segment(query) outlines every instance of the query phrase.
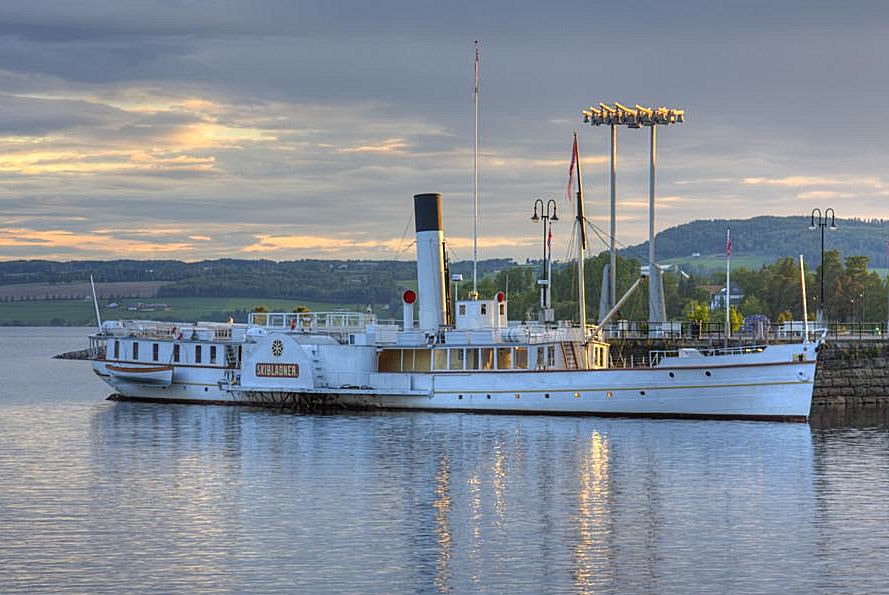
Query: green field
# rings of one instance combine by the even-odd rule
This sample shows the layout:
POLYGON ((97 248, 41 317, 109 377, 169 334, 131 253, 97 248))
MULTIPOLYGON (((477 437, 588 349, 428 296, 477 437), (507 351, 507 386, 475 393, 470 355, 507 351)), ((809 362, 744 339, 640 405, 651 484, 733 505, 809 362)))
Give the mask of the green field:
MULTIPOLYGON (((271 312, 279 311, 288 312, 302 305, 313 311, 353 310, 362 312, 366 306, 304 302, 291 300, 258 298, 152 298, 144 302, 163 302, 171 308, 167 311, 135 312, 126 310, 126 304, 141 300, 124 300, 120 308, 112 309, 104 307, 107 301, 100 301, 102 319, 144 319, 187 322, 201 320, 225 321, 234 314, 236 322, 246 322, 244 315, 236 315, 236 311, 250 311, 254 306, 263 305, 271 312)), ((0 326, 85 326, 95 324, 95 316, 92 302, 83 300, 37 300, 0 303, 0 326)))

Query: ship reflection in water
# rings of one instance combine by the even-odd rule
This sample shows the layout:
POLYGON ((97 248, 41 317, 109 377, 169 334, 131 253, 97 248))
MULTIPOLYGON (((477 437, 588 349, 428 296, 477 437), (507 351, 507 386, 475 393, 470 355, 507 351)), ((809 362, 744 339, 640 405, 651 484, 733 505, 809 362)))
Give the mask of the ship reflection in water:
POLYGON ((889 545, 885 532, 870 530, 889 521, 887 434, 886 429, 813 428, 805 424, 671 421, 415 413, 295 415, 239 408, 106 403, 41 409, 39 424, 29 424, 27 407, 6 407, 0 422, 0 479, 5 487, 0 518, 0 585, 3 591, 38 588, 50 591, 110 589, 155 591, 198 590, 341 592, 523 592, 682 591, 875 590, 886 583, 878 553, 889 545))

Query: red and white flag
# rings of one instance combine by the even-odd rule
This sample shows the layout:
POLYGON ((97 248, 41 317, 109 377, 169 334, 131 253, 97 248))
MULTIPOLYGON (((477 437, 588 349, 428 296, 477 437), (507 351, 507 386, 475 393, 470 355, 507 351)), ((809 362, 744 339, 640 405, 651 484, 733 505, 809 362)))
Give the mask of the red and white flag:
POLYGON ((574 169, 577 164, 579 157, 578 152, 577 139, 575 135, 574 139, 571 158, 569 167, 567 192, 566 193, 569 204, 573 204, 573 191, 574 169))
POLYGON ((730 228, 727 228, 726 233, 726 248, 727 256, 730 257, 731 255, 732 246, 731 245, 730 228))

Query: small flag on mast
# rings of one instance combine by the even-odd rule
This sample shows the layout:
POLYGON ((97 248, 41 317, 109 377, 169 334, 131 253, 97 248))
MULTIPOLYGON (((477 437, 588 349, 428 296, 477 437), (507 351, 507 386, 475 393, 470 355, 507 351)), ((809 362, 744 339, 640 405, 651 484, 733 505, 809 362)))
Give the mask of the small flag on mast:
POLYGON ((727 256, 730 257, 731 255, 732 246, 731 245, 730 228, 727 228, 726 233, 726 248, 727 256))
POLYGON ((578 160, 578 153, 577 138, 575 134, 568 174, 567 199, 569 204, 573 204, 573 199, 572 197, 574 169, 578 160))

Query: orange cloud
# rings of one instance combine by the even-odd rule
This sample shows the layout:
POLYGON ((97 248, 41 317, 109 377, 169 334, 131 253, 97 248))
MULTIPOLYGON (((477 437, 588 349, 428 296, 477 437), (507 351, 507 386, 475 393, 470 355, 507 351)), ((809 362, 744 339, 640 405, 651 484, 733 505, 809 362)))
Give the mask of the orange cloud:
POLYGON ((77 233, 64 230, 36 230, 25 228, 0 228, 0 247, 68 248, 77 251, 109 251, 113 249, 114 253, 128 253, 140 255, 150 255, 156 253, 163 253, 186 252, 192 249, 193 245, 185 242, 157 243, 138 240, 132 240, 117 238, 101 233, 77 233))

